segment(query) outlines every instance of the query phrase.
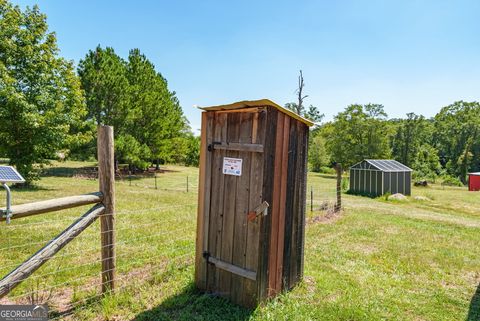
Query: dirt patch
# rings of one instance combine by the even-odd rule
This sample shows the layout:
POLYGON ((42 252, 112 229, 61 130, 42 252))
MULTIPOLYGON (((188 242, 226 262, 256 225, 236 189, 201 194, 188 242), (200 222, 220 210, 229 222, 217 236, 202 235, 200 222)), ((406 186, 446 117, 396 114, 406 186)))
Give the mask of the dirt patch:
POLYGON ((336 212, 332 210, 328 210, 318 215, 316 215, 307 219, 307 224, 314 224, 318 223, 323 224, 329 224, 334 222, 341 218, 344 214, 344 210, 341 210, 336 212))
POLYGON ((420 201, 431 201, 431 199, 425 196, 415 196, 414 199, 420 201))
POLYGON ((378 252, 378 249, 372 244, 361 243, 357 243, 357 244, 352 245, 352 249, 356 252, 360 253, 364 255, 371 255, 378 252))
MULTIPOLYGON (((75 291, 73 287, 66 287, 58 288, 51 292, 43 289, 39 289, 35 291, 35 300, 34 304, 48 304, 55 316, 59 316, 63 319, 69 319, 72 315, 77 307, 87 305, 100 298, 101 286, 101 282, 98 276, 93 276, 84 281, 84 286, 78 288, 81 290, 88 290, 92 295, 78 301, 72 301, 75 291)), ((155 282, 156 273, 169 273, 167 268, 169 264, 174 264, 178 265, 191 264, 190 259, 186 260, 175 260, 174 257, 171 261, 167 260, 154 264, 147 264, 141 267, 133 269, 125 273, 118 274, 117 279, 116 288, 121 289, 127 287, 134 279, 136 284, 155 282)), ((30 297, 23 296, 12 299, 5 297, 0 300, 0 305, 13 304, 32 304, 30 297)))
POLYGON ((306 291, 310 294, 314 294, 316 290, 316 283, 314 278, 310 276, 304 276, 304 280, 303 280, 306 287, 306 291))

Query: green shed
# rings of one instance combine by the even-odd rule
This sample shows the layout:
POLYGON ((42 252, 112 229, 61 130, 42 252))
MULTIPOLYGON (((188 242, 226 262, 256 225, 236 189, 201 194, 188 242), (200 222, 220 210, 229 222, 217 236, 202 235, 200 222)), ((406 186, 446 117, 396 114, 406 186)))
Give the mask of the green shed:
POLYGON ((350 187, 349 192, 357 194, 361 194, 373 196, 379 196, 388 193, 394 194, 399 193, 406 195, 411 195, 411 177, 412 169, 395 160, 378 160, 366 159, 354 165, 350 169, 350 187))

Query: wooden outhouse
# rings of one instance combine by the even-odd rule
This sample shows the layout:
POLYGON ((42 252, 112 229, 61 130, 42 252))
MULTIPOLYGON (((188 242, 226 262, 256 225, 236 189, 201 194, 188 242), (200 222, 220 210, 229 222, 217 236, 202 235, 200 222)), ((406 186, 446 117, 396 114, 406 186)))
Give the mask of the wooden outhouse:
POLYGON ((201 148, 195 272, 196 286, 201 290, 228 298, 238 304, 252 308, 261 301, 291 288, 301 280, 303 272, 307 155, 309 128, 313 123, 267 99, 252 101, 243 101, 232 104, 202 108, 201 148))

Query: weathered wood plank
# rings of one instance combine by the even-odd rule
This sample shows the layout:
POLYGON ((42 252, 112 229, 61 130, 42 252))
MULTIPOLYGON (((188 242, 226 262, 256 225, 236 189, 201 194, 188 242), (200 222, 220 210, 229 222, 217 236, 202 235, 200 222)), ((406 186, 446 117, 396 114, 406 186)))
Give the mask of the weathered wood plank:
POLYGON ((266 107, 252 107, 248 108, 236 109, 222 110, 218 110, 214 112, 216 113, 256 113, 258 112, 266 109, 266 107))
POLYGON ((290 277, 290 288, 296 285, 301 280, 303 273, 304 240, 305 234, 305 202, 307 182, 306 183, 307 163, 307 156, 308 132, 308 127, 301 123, 298 123, 298 131, 297 164, 295 194, 295 202, 294 206, 296 214, 294 219, 293 232, 293 238, 290 277))
POLYGON ((235 276, 237 276, 255 281, 256 279, 256 272, 254 271, 243 268, 218 259, 213 257, 208 257, 208 261, 213 264, 218 268, 231 273, 235 274, 235 276))
POLYGON ((290 122, 291 118, 287 116, 284 119, 284 125, 282 143, 282 159, 280 187, 280 193, 278 227, 278 241, 276 251, 277 251, 276 274, 276 285, 275 290, 277 294, 281 292, 282 286, 283 262, 283 255, 285 243, 284 237, 285 233, 285 216, 286 194, 288 170, 288 154, 290 127, 290 122))
MULTIPOLYGON (((214 151, 212 151, 211 177, 210 219, 209 217, 210 231, 207 237, 209 241, 208 252, 215 257, 220 257, 221 253, 221 240, 223 224, 223 211, 224 175, 222 171, 223 163, 223 158, 226 152, 222 150, 214 151)), ((226 141, 227 137, 227 115, 214 113, 213 141, 226 141)), ((216 291, 219 272, 214 265, 208 265, 208 283, 207 285, 208 291, 216 291)))
POLYGON ((290 269, 289 278, 290 280, 289 289, 296 285, 299 281, 300 269, 299 263, 303 254, 302 243, 302 239, 304 227, 304 222, 302 218, 305 209, 306 185, 305 167, 306 165, 305 136, 306 130, 308 133, 308 128, 299 122, 297 131, 297 148, 296 152, 297 156, 296 163, 297 163, 295 175, 295 183, 294 202, 293 209, 295 213, 292 229, 292 252, 290 262, 290 269))
MULTIPOLYGON (((274 168, 275 162, 276 140, 277 120, 278 110, 269 106, 265 115, 265 126, 266 130, 264 143, 265 147, 263 166, 263 185, 262 190, 263 200, 266 200, 269 204, 273 205, 274 168)), ((269 251, 270 247, 272 218, 272 211, 270 210, 268 216, 260 218, 259 225, 260 235, 258 256, 257 285, 258 289, 257 290, 259 300, 264 300, 268 297, 269 275, 269 263, 270 255, 269 251)))
MULTIPOLYGON (((263 195, 262 191, 264 172, 264 154, 252 153, 250 173, 250 184, 249 207, 251 211, 256 210, 258 204, 269 203, 263 200, 263 195)), ((259 267, 260 231, 260 225, 263 220, 263 216, 257 216, 255 220, 247 222, 247 235, 245 257, 245 265, 246 269, 258 271, 259 267)), ((253 115, 252 126, 252 143, 258 143, 263 144, 265 140, 266 124, 266 110, 253 115)), ((244 281, 244 300, 245 306, 251 307, 255 306, 259 299, 258 288, 258 283, 248 279, 244 281)))
POLYGON ((106 293, 114 290, 115 284, 116 265, 115 238, 115 173, 114 150, 114 140, 113 127, 100 125, 98 128, 98 142, 97 144, 99 189, 103 196, 102 202, 105 207, 105 212, 100 216, 101 235, 102 281, 102 293, 106 293))
MULTIPOLYGON (((237 178, 236 197, 236 204, 234 220, 234 228, 233 249, 232 264, 245 268, 245 262, 247 235, 247 217, 249 210, 249 194, 251 166, 251 158, 253 153, 245 151, 239 152, 238 158, 242 158, 242 175, 237 178)), ((248 144, 252 145, 252 139, 253 113, 240 113, 240 124, 238 140, 239 144, 248 144)), ((232 280, 231 291, 233 301, 245 305, 244 284, 244 279, 232 274, 232 280)))
POLYGON ((209 171, 208 156, 209 152, 207 151, 209 133, 212 129, 212 118, 208 116, 214 114, 212 113, 202 112, 201 129, 200 154, 199 182, 198 185, 198 197, 197 220, 196 243, 195 272, 195 282, 197 287, 201 290, 207 290, 207 263, 203 257, 203 252, 207 250, 208 234, 205 234, 206 226, 209 222, 205 218, 206 213, 211 203, 205 201, 210 194, 209 183, 206 178, 209 171))
POLYGON ((268 293, 269 297, 275 296, 276 292, 277 274, 276 276, 277 264, 278 232, 279 226, 279 221, 281 202, 280 204, 281 194, 281 190, 282 162, 282 150, 283 146, 282 142, 284 129, 284 123, 285 115, 282 113, 278 113, 277 118, 277 126, 275 139, 276 143, 275 151, 274 170, 273 195, 272 209, 271 212, 272 216, 269 256, 269 278, 268 293))
POLYGON ((295 173, 295 182, 294 201, 293 210, 295 213, 292 229, 292 252, 290 262, 290 269, 289 278, 290 282, 289 287, 293 287, 296 283, 298 279, 298 258, 301 253, 299 248, 301 240, 300 241, 301 217, 300 207, 302 202, 301 198, 303 185, 300 180, 302 179, 303 175, 303 153, 304 155, 303 146, 304 132, 303 127, 299 125, 297 136, 297 142, 296 159, 297 167, 295 173))
MULTIPOLYGON (((223 220, 220 256, 218 258, 226 262, 232 263, 233 249, 234 227, 234 222, 236 206, 236 200, 237 176, 229 175, 224 175, 224 192, 221 194, 224 196, 223 209, 223 220)), ((236 141, 238 138, 240 127, 240 113, 227 113, 227 141, 236 141)), ((218 289, 221 295, 227 296, 231 296, 231 273, 219 270, 218 279, 218 289)), ((238 151, 226 151, 226 157, 238 158, 238 151)))
POLYGON ((295 284, 299 282, 303 278, 304 264, 304 256, 305 234, 305 220, 306 204, 307 182, 308 158, 308 151, 309 129, 305 124, 300 124, 303 130, 302 139, 302 147, 300 151, 301 159, 301 176, 299 179, 300 183, 299 212, 299 222, 297 231, 297 235, 298 239, 297 242, 298 246, 297 263, 298 268, 297 269, 295 284))
POLYGON ((2 298, 23 281, 26 279, 59 251, 95 221, 105 210, 105 206, 102 204, 98 204, 88 211, 61 233, 41 249, 11 272, 0 281, 0 298, 2 298))
POLYGON ((291 279, 290 273, 292 264, 295 254, 293 250, 294 244, 296 218, 298 214, 295 205, 297 201, 296 187, 298 187, 298 183, 296 174, 298 170, 297 165, 298 154, 297 145, 297 141, 298 137, 297 132, 297 121, 292 119, 291 123, 289 137, 289 143, 287 185, 287 196, 285 208, 285 236, 283 262, 283 289, 286 290, 290 289, 291 279))
POLYGON ((228 143, 216 144, 212 145, 213 149, 226 150, 235 151, 250 152, 254 152, 263 153, 265 147, 261 144, 244 143, 240 142, 238 143, 230 142, 226 142, 228 143))
MULTIPOLYGON (((12 215, 11 219, 16 219, 24 217, 45 213, 67 209, 90 204, 94 204, 102 202, 103 196, 101 192, 97 192, 93 193, 75 196, 71 196, 60 198, 29 203, 27 204, 15 205, 11 207, 12 215)), ((0 217, 0 221, 4 221, 6 219, 4 217, 0 217)), ((5 209, 0 209, 0 212, 5 212, 5 209)))

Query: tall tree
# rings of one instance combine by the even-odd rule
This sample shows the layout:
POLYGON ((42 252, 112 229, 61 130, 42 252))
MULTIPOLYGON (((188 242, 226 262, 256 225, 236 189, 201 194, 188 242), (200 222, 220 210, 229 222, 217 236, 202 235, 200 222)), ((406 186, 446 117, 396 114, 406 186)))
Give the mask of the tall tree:
POLYGON ((432 146, 427 143, 419 146, 420 147, 416 150, 416 154, 412 164, 411 165, 415 178, 426 179, 434 181, 437 176, 442 173, 442 169, 440 164, 440 160, 438 155, 438 151, 432 146))
MULTIPOLYGON (((85 93, 88 110, 87 120, 92 119, 98 124, 111 125, 114 129, 114 135, 117 142, 115 145, 115 164, 117 164, 121 158, 126 159, 131 163, 138 159, 138 153, 142 148, 128 132, 130 121, 129 114, 131 113, 128 103, 128 92, 129 86, 127 76, 127 66, 124 60, 115 53, 114 49, 110 47, 102 48, 98 45, 94 50, 90 50, 84 59, 80 60, 78 68, 78 73, 80 77, 82 88, 85 93)), ((144 163, 135 162, 139 165, 144 163)))
POLYGON ((113 125, 117 142, 115 150, 115 157, 117 162, 124 161, 133 166, 140 168, 146 168, 153 159, 167 161, 173 160, 173 155, 177 150, 177 144, 173 140, 179 136, 186 125, 182 110, 174 92, 169 91, 166 79, 155 70, 155 66, 137 49, 131 50, 126 61, 117 55, 112 48, 105 48, 97 47, 94 51, 90 51, 80 63, 78 71, 86 94, 89 113, 89 117, 95 119, 98 124, 106 124, 113 125))
POLYGON ((458 101, 443 108, 435 117, 435 123, 434 142, 435 146, 440 152, 440 160, 450 175, 457 176, 464 184, 466 181, 466 175, 468 171, 476 171, 480 170, 480 103, 476 102, 470 102, 458 101))
POLYGON ((182 132, 189 129, 188 124, 175 93, 169 91, 166 79, 159 73, 155 72, 155 67, 139 49, 134 49, 130 51, 127 66, 127 75, 130 87, 129 92, 129 108, 135 112, 131 115, 132 123, 131 133, 136 138, 139 143, 148 147, 152 158, 156 159, 158 165, 158 160, 170 161, 175 153, 177 144, 174 141, 182 136, 182 132))
POLYGON ((76 141, 70 136, 73 125, 81 128, 80 124, 86 112, 79 81, 74 72, 72 64, 59 56, 55 34, 48 31, 46 15, 42 14, 37 6, 22 11, 19 6, 15 6, 4 0, 0 0, 0 124, 0 151, 10 159, 10 163, 16 167, 29 183, 37 177, 34 167, 35 164, 46 164, 49 158, 53 158, 58 150, 66 148, 66 143, 76 141))
POLYGON ((430 143, 432 139, 433 129, 433 123, 425 118, 426 117, 413 113, 408 113, 407 118, 395 121, 393 121, 395 128, 395 133, 391 140, 392 153, 394 158, 404 164, 411 167, 416 160, 416 157, 421 146, 430 143))
POLYGON ((325 141, 322 135, 315 135, 311 137, 309 144, 309 149, 308 158, 310 166, 311 171, 316 172, 320 172, 322 166, 329 166, 330 161, 329 156, 326 151, 325 145, 325 141))
POLYGON ((126 64, 115 52, 111 47, 102 48, 98 45, 95 50, 90 50, 84 59, 80 60, 78 68, 78 72, 85 95, 88 108, 88 118, 95 120, 97 124, 104 124, 113 126, 115 136, 125 133, 128 127, 128 116, 129 112, 128 99, 128 84, 126 64))
POLYGON ((391 138, 391 145, 393 158, 410 167, 414 170, 415 177, 425 179, 429 179, 433 180, 441 171, 441 167, 439 161, 438 151, 432 146, 433 132, 433 121, 427 119, 423 116, 412 113, 408 113, 406 119, 396 119, 390 121, 395 129, 395 133, 391 138))
POLYGON ((386 119, 387 115, 384 110, 383 105, 375 104, 360 105, 356 104, 347 107, 345 111, 336 115, 333 122, 327 126, 324 126, 323 131, 326 138, 326 148, 333 161, 340 162, 346 167, 350 166, 357 162, 367 158, 386 158, 390 156, 389 140, 389 136, 391 129, 386 119))

